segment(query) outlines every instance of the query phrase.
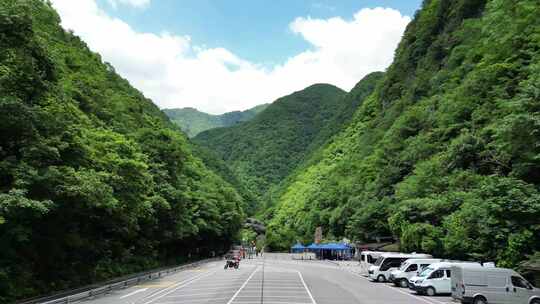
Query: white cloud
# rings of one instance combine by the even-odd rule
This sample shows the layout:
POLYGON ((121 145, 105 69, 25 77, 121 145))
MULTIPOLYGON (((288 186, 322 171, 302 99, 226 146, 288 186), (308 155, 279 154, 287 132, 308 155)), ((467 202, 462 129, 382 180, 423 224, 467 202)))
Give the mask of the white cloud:
MULTIPOLYGON (((338 17, 327 19, 297 18, 290 25, 290 30, 311 44, 312 48, 296 55, 273 67, 264 67, 260 64, 244 60, 225 48, 207 48, 191 44, 190 36, 180 36, 165 32, 157 34, 137 32, 121 20, 109 16, 92 0, 52 0, 54 7, 59 11, 64 28, 71 29, 85 41, 91 49, 100 53, 105 60, 113 64, 118 72, 162 108, 191 106, 210 113, 222 113, 228 111, 245 109, 265 102, 269 102, 315 83, 327 82, 348 90, 365 75, 373 71, 383 70, 391 63, 394 51, 410 18, 402 15, 396 10, 386 8, 363 9, 355 14, 353 20, 345 20, 338 17)), ((116 0, 126 2, 145 2, 145 0, 116 0)))
POLYGON ((137 8, 143 8, 147 7, 150 3, 151 0, 108 0, 108 2, 112 7, 116 9, 119 5, 131 6, 137 8))

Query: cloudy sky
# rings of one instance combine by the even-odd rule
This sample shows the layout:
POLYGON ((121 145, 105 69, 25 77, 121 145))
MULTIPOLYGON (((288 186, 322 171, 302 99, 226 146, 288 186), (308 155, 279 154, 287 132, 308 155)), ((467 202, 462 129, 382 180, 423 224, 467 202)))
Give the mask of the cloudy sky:
POLYGON ((421 0, 344 0, 338 1, 264 0, 183 0, 51 0, 61 17, 63 27, 73 30, 95 51, 114 66, 118 72, 162 108, 193 107, 205 112, 217 114, 235 110, 243 110, 302 89, 314 83, 330 83, 349 91, 368 72, 383 70, 391 63, 394 51, 411 17, 420 6, 421 0))

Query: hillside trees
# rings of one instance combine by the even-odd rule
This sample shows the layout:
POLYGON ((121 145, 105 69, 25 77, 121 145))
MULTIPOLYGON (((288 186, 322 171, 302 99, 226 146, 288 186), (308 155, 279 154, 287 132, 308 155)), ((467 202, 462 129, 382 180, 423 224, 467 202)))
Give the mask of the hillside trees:
POLYGON ((540 149, 538 133, 538 65, 540 61, 540 9, 535 1, 456 1, 432 0, 426 1, 409 26, 396 52, 394 61, 372 95, 361 104, 348 127, 338 134, 315 154, 323 157, 315 158, 306 169, 287 181, 269 214, 268 237, 275 249, 280 249, 281 240, 300 239, 308 242, 315 227, 322 226, 332 234, 360 241, 370 241, 376 236, 392 235, 399 240, 403 250, 429 252, 443 257, 497 261, 499 265, 514 266, 527 255, 539 250, 540 241, 538 160, 540 149), (345 230, 335 223, 344 223, 345 230))
POLYGON ((189 137, 193 137, 204 131, 215 128, 232 126, 242 122, 250 120, 265 109, 269 104, 262 104, 244 111, 237 111, 229 112, 219 115, 213 115, 201 112, 193 108, 187 108, 165 109, 163 111, 171 120, 174 123, 180 127, 189 137))
POLYGON ((340 108, 339 104, 344 93, 341 89, 327 84, 317 84, 279 99, 272 103, 262 112, 251 120, 228 128, 219 128, 206 131, 199 134, 194 138, 194 142, 214 152, 227 163, 235 175, 246 184, 247 189, 259 199, 272 187, 282 180, 300 163, 308 152, 311 143, 340 108))
POLYGON ((103 63, 99 55, 91 52, 79 38, 61 29, 59 17, 46 2, 39 0, 7 0, 0 3, 0 140, 0 303, 86 284, 119 275, 172 263, 225 250, 236 236, 242 224, 245 201, 232 186, 206 167, 194 154, 191 144, 167 119, 155 105, 115 73, 111 65, 103 63))

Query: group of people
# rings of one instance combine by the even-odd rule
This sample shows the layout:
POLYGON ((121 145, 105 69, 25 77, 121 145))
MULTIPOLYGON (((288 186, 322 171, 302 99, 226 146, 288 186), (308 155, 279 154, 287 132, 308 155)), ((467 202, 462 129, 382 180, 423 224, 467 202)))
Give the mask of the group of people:
POLYGON ((254 245, 253 247, 250 247, 246 248, 243 252, 244 254, 244 258, 246 258, 246 251, 247 253, 247 258, 252 259, 255 254, 255 257, 259 257, 259 253, 262 258, 263 253, 262 250, 257 249, 254 245))

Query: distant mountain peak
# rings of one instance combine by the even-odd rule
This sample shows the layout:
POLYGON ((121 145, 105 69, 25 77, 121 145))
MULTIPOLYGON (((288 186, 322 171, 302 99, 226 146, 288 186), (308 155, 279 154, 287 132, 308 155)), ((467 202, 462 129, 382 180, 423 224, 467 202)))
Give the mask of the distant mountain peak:
POLYGON ((200 111, 192 107, 165 109, 162 111, 170 118, 172 122, 179 126, 189 137, 193 137, 204 131, 215 128, 231 126, 251 119, 266 108, 269 104, 262 104, 244 111, 233 111, 218 115, 210 114, 200 111))

